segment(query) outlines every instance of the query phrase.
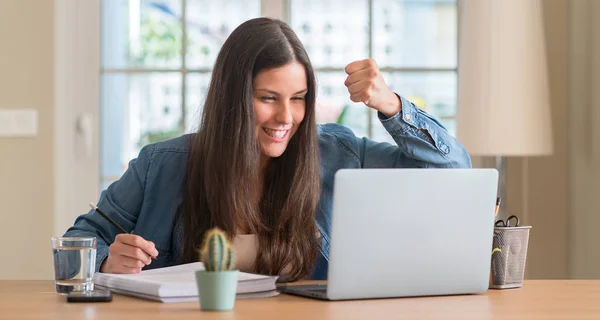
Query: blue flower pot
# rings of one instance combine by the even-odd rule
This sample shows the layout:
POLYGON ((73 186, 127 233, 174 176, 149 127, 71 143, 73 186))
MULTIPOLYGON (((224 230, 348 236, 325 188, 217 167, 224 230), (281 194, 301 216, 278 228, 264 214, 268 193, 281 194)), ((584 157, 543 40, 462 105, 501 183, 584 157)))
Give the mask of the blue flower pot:
POLYGON ((200 305, 201 310, 208 310, 223 311, 232 310, 235 303, 239 270, 212 272, 202 270, 195 273, 199 295, 200 305))

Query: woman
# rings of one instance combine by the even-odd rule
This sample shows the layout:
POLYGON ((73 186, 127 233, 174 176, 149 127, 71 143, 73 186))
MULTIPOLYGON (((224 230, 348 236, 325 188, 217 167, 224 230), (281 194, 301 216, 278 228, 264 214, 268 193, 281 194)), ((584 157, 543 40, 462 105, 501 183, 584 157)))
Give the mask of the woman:
POLYGON ((118 230, 93 211, 79 217, 64 236, 94 236, 98 237, 97 270, 114 273, 138 273, 143 268, 153 268, 195 261, 202 237, 207 229, 218 225, 232 236, 238 257, 237 268, 243 271, 280 275, 291 281, 307 277, 320 280, 326 276, 334 173, 340 168, 411 167, 425 168, 470 167, 470 159, 464 148, 434 119, 388 89, 374 61, 366 60, 352 62, 346 68, 348 76, 345 82, 352 101, 361 102, 378 111, 379 119, 398 145, 357 138, 348 128, 334 124, 317 126, 315 119, 315 74, 305 50, 293 31, 282 21, 259 18, 242 23, 226 40, 216 60, 198 133, 145 146, 121 178, 103 191, 98 206, 120 224, 135 234, 118 234, 118 230))

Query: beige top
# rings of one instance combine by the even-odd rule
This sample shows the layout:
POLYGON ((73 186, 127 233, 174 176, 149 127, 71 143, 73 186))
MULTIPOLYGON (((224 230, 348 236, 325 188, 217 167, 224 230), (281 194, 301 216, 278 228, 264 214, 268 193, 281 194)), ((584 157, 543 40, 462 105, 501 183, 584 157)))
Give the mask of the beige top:
MULTIPOLYGON (((236 256, 236 262, 234 268, 244 272, 255 273, 255 266, 259 244, 258 239, 255 234, 239 234, 234 237, 233 242, 233 246, 236 256)), ((290 266, 288 265, 282 269, 282 273, 278 276, 284 277, 290 272, 290 266)), ((320 239, 320 234, 318 231, 315 236, 320 239)))
POLYGON ((236 258, 235 269, 238 269, 243 272, 256 272, 254 271, 258 248, 258 238, 253 234, 242 234, 234 237, 233 242, 233 247, 236 254, 236 258))
MULTIPOLYGON (((259 246, 258 239, 255 234, 242 234, 234 237, 233 242, 233 247, 235 251, 236 255, 236 262, 234 268, 244 272, 252 273, 256 273, 255 267, 258 249, 259 246)), ((283 280, 290 270, 290 265, 284 267, 280 275, 279 275, 283 280)))

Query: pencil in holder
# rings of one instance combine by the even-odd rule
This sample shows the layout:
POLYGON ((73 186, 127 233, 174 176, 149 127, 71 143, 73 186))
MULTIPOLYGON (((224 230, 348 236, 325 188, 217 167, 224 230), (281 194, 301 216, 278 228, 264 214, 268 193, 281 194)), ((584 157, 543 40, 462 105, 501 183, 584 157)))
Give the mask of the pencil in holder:
POLYGON ((530 226, 508 226, 506 227, 494 227, 493 245, 491 261, 491 276, 489 288, 494 289, 522 288, 527 255, 530 226))

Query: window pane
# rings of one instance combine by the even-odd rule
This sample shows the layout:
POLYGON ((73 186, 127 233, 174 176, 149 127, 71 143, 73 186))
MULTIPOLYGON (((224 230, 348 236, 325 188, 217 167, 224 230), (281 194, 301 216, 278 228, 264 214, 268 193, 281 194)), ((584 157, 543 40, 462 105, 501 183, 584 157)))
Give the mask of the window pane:
POLYGON ((368 107, 361 103, 355 103, 350 100, 350 96, 344 84, 347 75, 342 72, 322 72, 317 75, 317 81, 318 85, 316 113, 318 123, 329 123, 336 122, 344 125, 352 129, 357 136, 367 136, 368 114, 368 107))
POLYGON ((451 118, 447 117, 449 118, 444 118, 438 119, 441 123, 447 130, 451 135, 455 137, 456 135, 456 119, 455 117, 451 118))
POLYGON ((129 160, 136 157, 143 146, 147 144, 178 136, 180 134, 179 125, 181 117, 181 75, 177 73, 149 73, 147 74, 105 74, 102 78, 101 129, 101 175, 102 187, 115 180, 122 174, 127 167, 129 160))
POLYGON ((349 62, 368 58, 368 1, 364 0, 292 0, 290 13, 291 17, 291 26, 305 46, 314 67, 345 67, 349 62))
POLYGON ((455 68, 457 64, 457 27, 456 0, 373 0, 373 58, 377 61, 379 66, 386 67, 442 67, 455 68))
POLYGON ((219 1, 211 0, 187 0, 186 25, 188 35, 186 55, 186 66, 189 68, 212 68, 217 55, 222 45, 231 32, 243 22, 252 18, 260 17, 260 0, 223 0, 219 1))
MULTIPOLYGON (((396 93, 406 98, 441 122, 452 135, 455 135, 455 126, 457 91, 457 77, 456 72, 416 72, 409 73, 395 72, 393 73, 384 73, 383 76, 390 89, 396 93)), ((373 139, 380 141, 393 141, 387 132, 375 116, 373 119, 373 139)))
POLYGON ((186 86, 186 121, 186 132, 195 132, 199 128, 203 107, 205 100, 211 75, 210 73, 192 73, 187 75, 186 86))
POLYGON ((157 68, 179 68, 181 64, 181 41, 182 37, 181 24, 181 0, 164 0, 160 1, 142 0, 103 0, 102 5, 102 63, 104 68, 119 68, 134 67, 157 68))

